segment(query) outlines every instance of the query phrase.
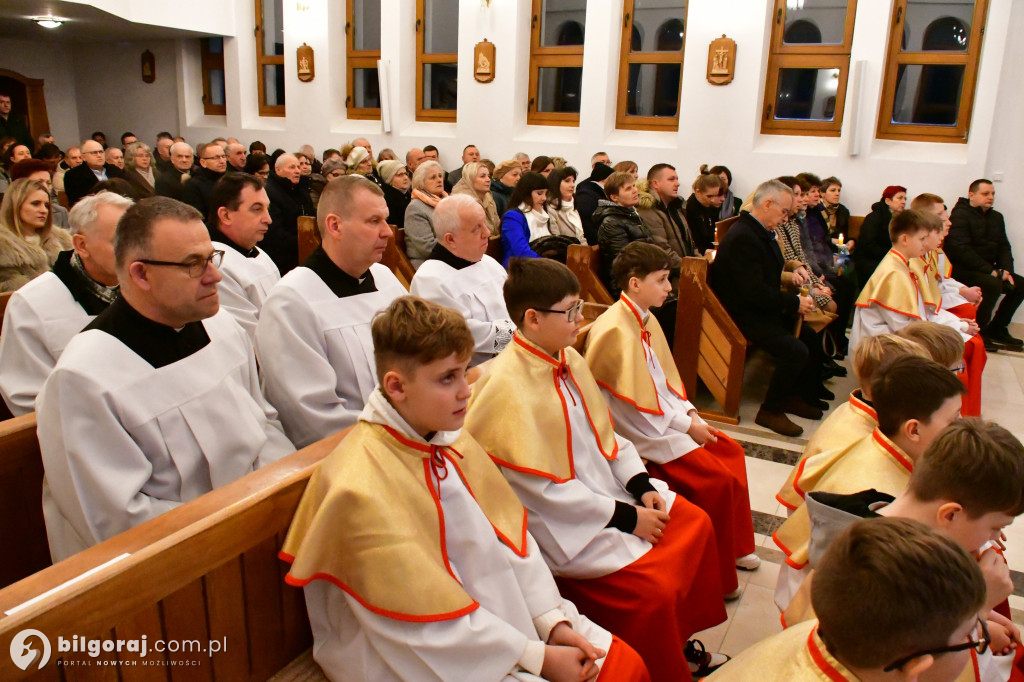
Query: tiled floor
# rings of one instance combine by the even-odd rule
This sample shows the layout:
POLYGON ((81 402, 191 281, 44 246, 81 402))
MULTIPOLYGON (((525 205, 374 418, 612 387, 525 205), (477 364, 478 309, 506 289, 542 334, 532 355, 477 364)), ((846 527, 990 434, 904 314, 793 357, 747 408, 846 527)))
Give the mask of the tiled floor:
MULTIPOLYGON (((806 429, 801 438, 785 438, 752 423, 768 378, 769 368, 765 359, 755 354, 749 361, 745 377, 745 387, 739 426, 719 425, 723 430, 748 445, 747 467, 752 509, 755 513, 755 529, 765 534, 756 534, 758 553, 762 558, 762 566, 755 572, 739 572, 742 597, 727 605, 728 621, 696 635, 708 649, 734 656, 749 646, 781 630, 778 610, 773 601, 773 592, 782 556, 769 536, 774 524, 787 515, 774 497, 785 480, 808 437, 820 423, 793 418, 806 429), (767 447, 757 450, 751 443, 767 447)), ((983 379, 983 416, 999 423, 1024 442, 1024 353, 990 353, 983 379)), ((1007 528, 1007 557, 1018 587, 1016 595, 1009 597, 1016 622, 1024 624, 1024 520, 1007 528)), ((831 405, 837 407, 857 384, 850 371, 849 377, 832 381, 829 385, 838 398, 831 405)), ((694 401, 700 407, 713 405, 706 395, 694 401)), ((1024 328, 1012 330, 1019 337, 1024 336, 1024 328)), ((841 363, 849 368, 849 359, 841 363)))

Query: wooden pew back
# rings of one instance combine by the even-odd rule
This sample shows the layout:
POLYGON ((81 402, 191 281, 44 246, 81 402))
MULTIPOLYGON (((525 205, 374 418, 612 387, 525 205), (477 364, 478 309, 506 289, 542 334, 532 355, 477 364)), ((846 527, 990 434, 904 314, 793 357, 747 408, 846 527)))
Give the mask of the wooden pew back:
POLYGON ((598 317, 608 309, 608 305, 593 303, 589 302, 585 302, 582 311, 584 320, 579 333, 575 341, 572 345, 579 353, 583 354, 586 344, 587 337, 594 323, 598 317))
POLYGON ((847 235, 843 235, 845 240, 858 240, 861 228, 865 218, 865 216, 850 216, 848 228, 849 232, 847 235))
POLYGON ((407 290, 410 288, 415 271, 407 255, 406 248, 404 229, 391 226, 394 234, 388 241, 381 263, 391 270, 407 290))
POLYGON ((266 680, 311 646, 312 639, 302 591, 283 582, 287 567, 277 556, 298 503, 313 470, 346 434, 340 432, 31 576, 0 591, 0 678, 6 680, 41 679, 137 679, 266 680), (99 669, 88 655, 58 652, 57 637, 138 640, 145 634, 151 647, 155 641, 198 640, 204 648, 210 640, 220 641, 220 653, 154 652, 142 660, 134 653, 106 652, 97 659, 110 665, 99 669), (53 648, 50 662, 42 671, 18 669, 7 654, 13 637, 29 627, 47 635, 53 648), (73 667, 76 661, 92 661, 92 667, 73 667), (64 659, 65 667, 57 668, 55 658, 64 659), (142 666, 144 660, 159 667, 142 666))
POLYGON ((0 421, 0 545, 4 559, 0 563, 0 588, 9 585, 49 566, 51 562, 42 510, 41 496, 43 476, 43 467, 36 431, 35 413, 0 421))
POLYGON ((2 326, 3 320, 7 306, 13 293, 14 292, 2 292, 0 295, 0 331, 2 331, 2 326))
POLYGON ((725 235, 735 222, 738 220, 739 216, 734 216, 717 222, 715 226, 715 242, 720 245, 725 235))
POLYGON ((580 284, 580 296, 586 302, 608 305, 614 304, 614 300, 600 278, 598 272, 600 261, 598 246, 569 245, 567 253, 567 266, 576 276, 580 284))
POLYGON ((300 216, 297 222, 298 244, 298 261, 300 264, 320 246, 321 242, 321 237, 317 225, 315 217, 309 216, 300 216))
POLYGON ((486 255, 490 256, 500 264, 502 264, 504 255, 502 243, 500 235, 490 237, 487 250, 486 255))

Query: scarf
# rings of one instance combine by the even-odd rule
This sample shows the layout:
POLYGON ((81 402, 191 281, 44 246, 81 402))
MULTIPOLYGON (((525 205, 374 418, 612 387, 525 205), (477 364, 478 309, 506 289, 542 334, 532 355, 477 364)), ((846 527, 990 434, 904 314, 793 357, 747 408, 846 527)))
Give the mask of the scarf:
POLYGON ((526 218, 529 230, 529 242, 532 242, 540 238, 550 236, 553 234, 550 228, 550 218, 546 212, 533 210, 530 206, 524 203, 517 208, 526 218))
POLYGON ((412 191, 412 198, 417 199, 426 204, 432 208, 436 208, 441 199, 445 198, 449 195, 443 191, 442 191, 438 197, 424 190, 414 188, 412 191))

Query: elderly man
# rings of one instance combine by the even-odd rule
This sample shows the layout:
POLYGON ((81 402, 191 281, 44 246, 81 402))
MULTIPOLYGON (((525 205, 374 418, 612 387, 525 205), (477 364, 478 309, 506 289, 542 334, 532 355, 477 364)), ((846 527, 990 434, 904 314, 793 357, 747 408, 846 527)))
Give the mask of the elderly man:
POLYGON ((102 144, 91 139, 84 141, 80 148, 83 160, 82 164, 66 172, 64 176, 64 185, 69 203, 73 205, 90 192, 93 186, 100 182, 113 178, 123 178, 123 172, 116 166, 106 163, 102 144))
POLYGON ((813 297, 782 292, 781 278, 784 262, 774 231, 787 219, 793 205, 793 191, 781 182, 773 180, 761 184, 754 192, 753 205, 749 213, 744 212, 723 239, 711 268, 710 285, 747 339, 765 350, 777 360, 765 399, 755 419, 755 423, 787 436, 799 436, 804 430, 788 418, 787 413, 810 419, 820 419, 823 413, 816 404, 821 386, 820 341, 808 325, 803 325, 799 339, 792 334, 797 316, 811 312, 815 306, 813 297))
POLYGON ((299 448, 355 423, 365 402, 377 383, 370 326, 374 315, 406 291, 400 282, 380 261, 392 232, 387 222, 387 205, 380 188, 364 177, 355 174, 336 179, 326 185, 318 207, 318 223, 323 243, 304 263, 283 277, 265 301, 257 324, 256 343, 267 398, 279 409, 286 433, 299 448))
POLYGON ((471 162, 478 162, 480 158, 480 153, 478 149, 475 145, 470 144, 465 147, 462 154, 462 165, 448 173, 448 182, 454 187, 461 179, 464 165, 471 162))
POLYGON ((226 252, 220 268, 222 279, 218 286, 221 307, 229 311, 253 339, 255 334, 256 325, 262 305, 270 290, 280 279, 280 274, 272 259, 256 246, 264 237, 271 222, 269 207, 270 202, 262 180, 255 176, 243 173, 229 173, 216 183, 210 198, 210 212, 207 222, 214 247, 226 252))
POLYGON ((423 150, 419 148, 412 148, 407 151, 405 163, 410 179, 415 171, 423 162, 427 160, 423 150))
POLYGON ((120 148, 114 147, 110 147, 105 152, 105 163, 108 165, 112 165, 123 171, 124 169, 124 157, 123 152, 120 148))
POLYGON ((189 180, 184 183, 182 194, 182 201, 194 207, 205 217, 209 215, 210 197, 215 183, 225 174, 227 167, 227 157, 222 146, 216 143, 198 144, 197 150, 199 158, 200 168, 193 172, 189 180))
POLYGON ((685 218, 685 208, 683 200, 677 195, 680 183, 675 167, 665 163, 659 163, 651 167, 647 175, 649 193, 641 193, 637 211, 650 230, 656 243, 673 251, 680 257, 700 256, 685 218))
POLYGON ((494 357, 511 341, 515 328, 505 306, 503 288, 507 275, 502 265, 486 254, 490 231, 483 208, 471 196, 455 194, 440 201, 434 211, 433 222, 437 243, 427 259, 416 272, 411 283, 410 293, 459 311, 464 316, 476 342, 472 364, 478 364, 494 357))
POLYGON ((247 156, 245 146, 237 142, 229 142, 226 149, 227 163, 227 172, 243 172, 245 165, 247 156))
POLYGON ((67 172, 73 168, 77 167, 83 163, 83 158, 81 154, 80 147, 75 146, 70 148, 65 152, 63 160, 59 162, 53 176, 53 185, 56 192, 65 191, 64 181, 64 177, 67 172))
POLYGON ((513 159, 518 162, 519 162, 522 168, 522 172, 524 173, 529 171, 531 167, 531 159, 529 155, 524 152, 519 152, 514 155, 513 159))
POLYGON ((280 155, 275 163, 275 172, 268 178, 266 190, 270 200, 270 214, 272 223, 261 246, 273 260, 282 275, 286 274, 298 265, 298 256, 297 223, 300 216, 316 216, 316 210, 308 193, 303 191, 299 184, 301 177, 297 156, 287 153, 280 155))
MULTIPOLYGON (((169 171, 173 166, 171 159, 170 152, 171 146, 175 143, 168 133, 166 137, 158 136, 155 148, 155 163, 158 174, 169 171)), ((165 133, 160 134, 165 136, 165 133)))
POLYGON ((113 246, 121 296, 70 342, 43 387, 38 400, 39 439, 45 472, 44 513, 53 559, 60 560, 227 483, 294 450, 281 428, 275 411, 262 396, 253 352, 246 334, 227 311, 219 311, 217 287, 222 252, 214 249, 200 215, 193 208, 165 197, 151 197, 130 208, 119 221, 113 246))
POLYGON ((113 239, 117 222, 131 204, 130 200, 108 191, 81 199, 69 215, 74 249, 59 254, 51 272, 39 276, 13 294, 6 310, 4 332, 0 337, 0 393, 14 416, 33 413, 37 394, 69 341, 113 301, 117 293, 117 275, 114 262, 113 239))
POLYGON ((971 182, 967 198, 960 198, 950 214, 951 227, 943 248, 953 267, 952 276, 965 285, 981 287, 982 299, 977 311, 976 320, 987 350, 1024 350, 1024 343, 1009 333, 1008 326, 1024 298, 1024 281, 1014 270, 1013 256, 1007 235, 1003 214, 994 209, 995 189, 993 183, 985 178, 971 182))
POLYGON ((184 142, 174 142, 170 148, 170 158, 172 166, 169 170, 162 173, 156 178, 155 191, 157 195, 169 197, 179 200, 183 198, 184 185, 191 177, 194 159, 192 147, 184 142))

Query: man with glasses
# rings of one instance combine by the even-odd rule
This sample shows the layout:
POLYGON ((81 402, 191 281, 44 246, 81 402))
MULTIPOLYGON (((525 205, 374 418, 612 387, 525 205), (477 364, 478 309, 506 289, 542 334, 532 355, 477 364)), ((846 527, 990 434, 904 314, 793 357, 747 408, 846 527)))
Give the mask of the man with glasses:
POLYGON ((162 197, 151 197, 129 208, 119 221, 114 240, 114 254, 121 296, 70 342, 43 387, 37 402, 40 444, 45 473, 44 512, 53 560, 58 561, 173 508, 294 451, 273 409, 261 394, 255 359, 248 336, 228 312, 219 310, 217 267, 225 252, 214 249, 200 215, 190 206, 162 197))
POLYGON ((91 139, 84 141, 80 148, 83 163, 78 166, 67 171, 64 176, 64 187, 69 202, 72 206, 83 197, 87 195, 97 183, 114 178, 124 178, 124 172, 116 166, 105 162, 105 154, 103 146, 97 141, 91 139))
POLYGON ((223 148, 218 143, 200 144, 197 148, 200 166, 184 184, 182 194, 182 201, 194 207, 205 217, 209 215, 210 196, 217 181, 224 176, 227 169, 227 157, 223 148))

